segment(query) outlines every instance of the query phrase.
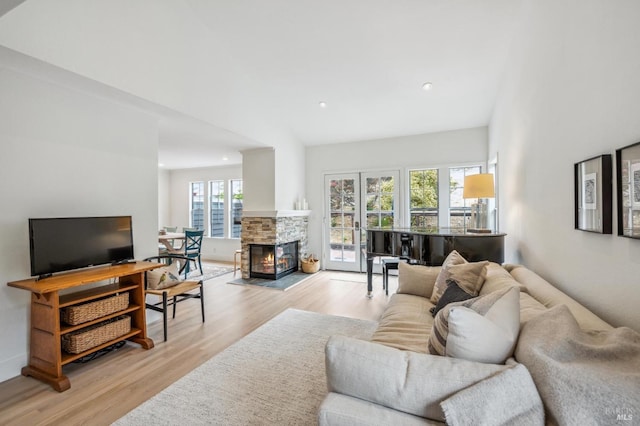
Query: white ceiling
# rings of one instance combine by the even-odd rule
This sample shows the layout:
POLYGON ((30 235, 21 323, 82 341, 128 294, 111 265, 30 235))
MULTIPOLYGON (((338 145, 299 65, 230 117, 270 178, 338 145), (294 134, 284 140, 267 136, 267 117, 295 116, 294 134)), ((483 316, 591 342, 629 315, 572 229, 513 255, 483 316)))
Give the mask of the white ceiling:
POLYGON ((521 1, 513 0, 236 0, 232 1, 192 0, 28 0, 0 17, 0 44, 175 112, 160 116, 159 160, 169 169, 238 163, 241 158, 237 150, 297 141, 307 145, 375 139, 488 125, 521 1), (434 83, 431 92, 420 89, 426 80, 434 83), (328 108, 318 108, 319 101, 326 101, 328 108))

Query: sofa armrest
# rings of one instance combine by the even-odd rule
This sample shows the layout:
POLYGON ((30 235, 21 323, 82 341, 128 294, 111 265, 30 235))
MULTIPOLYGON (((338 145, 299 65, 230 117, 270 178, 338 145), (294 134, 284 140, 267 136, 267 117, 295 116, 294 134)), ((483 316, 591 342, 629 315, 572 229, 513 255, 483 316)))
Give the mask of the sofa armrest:
POLYGON ((458 391, 464 389, 509 367, 503 365, 485 364, 464 360, 405 351, 370 342, 342 336, 332 336, 327 343, 325 350, 327 379, 329 391, 355 397, 406 413, 440 421, 445 421, 440 403, 458 391))
POLYGON ((391 425, 414 426, 444 426, 442 422, 431 420, 421 417, 415 416, 376 404, 346 395, 334 393, 329 393, 320 406, 318 413, 318 422, 319 426, 384 426, 391 425))

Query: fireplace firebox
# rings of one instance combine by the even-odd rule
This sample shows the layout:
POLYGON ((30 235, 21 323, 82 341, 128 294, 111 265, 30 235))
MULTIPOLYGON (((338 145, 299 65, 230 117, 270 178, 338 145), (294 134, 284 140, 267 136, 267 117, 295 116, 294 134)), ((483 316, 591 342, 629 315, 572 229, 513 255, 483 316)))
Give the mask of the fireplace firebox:
POLYGON ((250 244, 250 277, 255 278, 264 278, 276 280, 298 270, 298 241, 295 241, 286 243, 273 245, 257 244, 250 244))

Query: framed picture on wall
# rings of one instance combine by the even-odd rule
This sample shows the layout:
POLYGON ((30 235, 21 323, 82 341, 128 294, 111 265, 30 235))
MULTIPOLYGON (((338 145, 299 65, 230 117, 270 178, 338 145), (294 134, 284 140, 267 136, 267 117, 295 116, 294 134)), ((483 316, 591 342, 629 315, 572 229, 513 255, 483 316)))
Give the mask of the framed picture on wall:
POLYGON ((616 150, 616 165, 617 169, 616 178, 617 182, 618 226, 618 235, 633 238, 640 238, 640 142, 639 142, 620 149, 616 150))
POLYGON ((606 154, 574 164, 575 206, 575 229, 591 232, 606 234, 612 234, 612 155, 606 154))

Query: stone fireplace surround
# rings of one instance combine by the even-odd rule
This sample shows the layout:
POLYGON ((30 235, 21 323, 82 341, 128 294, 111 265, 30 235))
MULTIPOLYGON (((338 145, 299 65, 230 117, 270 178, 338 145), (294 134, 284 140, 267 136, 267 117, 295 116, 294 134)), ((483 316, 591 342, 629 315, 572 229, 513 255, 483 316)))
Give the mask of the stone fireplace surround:
POLYGON ((259 211, 247 211, 243 212, 242 222, 241 245, 242 250, 241 265, 242 279, 249 279, 250 275, 249 266, 249 244, 281 244, 298 240, 298 258, 302 259, 307 256, 308 238, 308 221, 309 211, 303 210, 292 210, 288 211, 273 211, 269 212, 259 211))

